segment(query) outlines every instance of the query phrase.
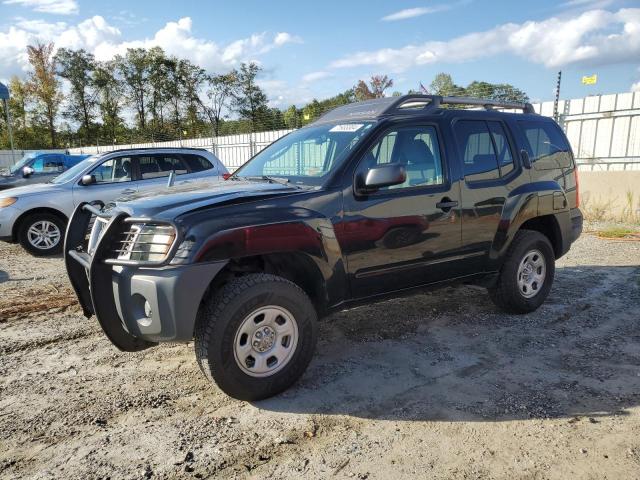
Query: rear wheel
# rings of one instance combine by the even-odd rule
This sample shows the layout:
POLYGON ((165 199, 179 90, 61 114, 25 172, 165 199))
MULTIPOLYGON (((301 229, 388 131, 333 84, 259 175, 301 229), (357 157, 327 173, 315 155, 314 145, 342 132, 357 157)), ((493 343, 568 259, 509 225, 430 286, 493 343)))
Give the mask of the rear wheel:
POLYGON ((200 313, 195 333, 195 347, 197 360, 204 374, 213 381, 228 395, 241 400, 258 400, 272 396, 288 388, 302 375, 312 358, 317 338, 317 316, 313 305, 305 292, 292 282, 277 276, 265 274, 250 274, 232 280, 211 297, 200 313))
POLYGON ((553 249, 547 237, 536 231, 526 230, 520 230, 516 234, 511 245, 495 286, 489 289, 490 296, 494 303, 505 311, 513 313, 526 313, 534 311, 544 302, 552 286, 555 270, 555 257, 553 249))
POLYGON ((48 213, 35 213, 24 218, 20 224, 18 231, 18 239, 23 248, 35 256, 42 256, 58 254, 62 251, 66 222, 60 217, 56 215, 48 213))

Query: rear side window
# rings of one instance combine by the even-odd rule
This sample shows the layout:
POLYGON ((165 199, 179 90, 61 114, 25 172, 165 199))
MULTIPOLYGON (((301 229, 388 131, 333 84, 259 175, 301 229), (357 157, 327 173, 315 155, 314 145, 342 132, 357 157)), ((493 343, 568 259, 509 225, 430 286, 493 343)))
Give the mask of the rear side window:
POLYGON ((539 170, 569 168, 572 164, 570 150, 569 146, 564 135, 556 125, 549 122, 519 121, 519 125, 523 132, 527 141, 525 147, 529 155, 531 161, 535 169, 539 170))
POLYGON ((173 170, 178 175, 189 173, 186 165, 178 155, 164 154, 157 154, 159 155, 143 156, 138 157, 138 162, 140 174, 142 180, 164 177, 167 177, 173 170))
POLYGON ((468 120, 462 120, 453 124, 460 155, 463 160, 464 173, 466 182, 473 182, 499 179, 514 170, 514 159, 505 130, 501 123, 496 121, 468 120))
POLYGON ((185 161, 188 166, 189 170, 193 173, 211 169, 214 166, 206 159, 198 155, 182 155, 183 160, 185 161))

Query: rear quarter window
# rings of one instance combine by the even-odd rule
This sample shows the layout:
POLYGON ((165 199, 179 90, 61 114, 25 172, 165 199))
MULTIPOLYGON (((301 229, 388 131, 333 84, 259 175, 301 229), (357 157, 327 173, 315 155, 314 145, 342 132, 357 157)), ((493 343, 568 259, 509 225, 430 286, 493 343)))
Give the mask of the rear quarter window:
POLYGON ((183 154, 182 157, 188 166, 191 173, 193 173, 211 169, 214 167, 208 160, 203 157, 198 155, 188 154, 183 154))
POLYGON ((565 136, 557 125, 549 122, 523 121, 518 121, 519 126, 526 139, 525 146, 535 170, 549 170, 570 168, 572 165, 572 160, 570 148, 565 136))

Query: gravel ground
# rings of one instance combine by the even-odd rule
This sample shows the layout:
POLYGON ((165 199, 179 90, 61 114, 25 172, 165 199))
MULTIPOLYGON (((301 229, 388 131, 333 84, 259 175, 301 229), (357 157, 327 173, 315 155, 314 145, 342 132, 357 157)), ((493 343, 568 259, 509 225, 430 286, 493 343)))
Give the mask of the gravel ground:
POLYGON ((0 244, 0 478, 112 478, 344 478, 599 478, 640 478, 640 242, 615 242, 584 235, 558 264, 556 281, 548 300, 537 312, 522 317, 497 312, 482 289, 467 287, 452 288, 343 312, 322 321, 317 355, 301 381, 283 395, 254 404, 232 400, 204 380, 196 365, 192 345, 165 345, 136 354, 119 353, 105 338, 94 319, 85 320, 73 302, 61 258, 32 259, 14 245, 0 244))

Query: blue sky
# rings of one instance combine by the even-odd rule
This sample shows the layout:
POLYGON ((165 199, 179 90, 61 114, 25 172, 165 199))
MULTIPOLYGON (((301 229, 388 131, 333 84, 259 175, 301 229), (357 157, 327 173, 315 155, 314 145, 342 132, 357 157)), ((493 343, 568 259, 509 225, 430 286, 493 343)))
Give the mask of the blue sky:
POLYGON ((563 98, 578 97, 595 93, 612 93, 640 89, 640 3, 636 0, 579 0, 526 2, 475 0, 408 0, 386 1, 326 0, 321 2, 295 1, 157 1, 153 0, 96 2, 80 0, 0 0, 0 80, 26 70, 25 45, 36 40, 55 41, 56 45, 90 50, 103 60, 132 46, 161 46, 170 53, 192 59, 214 73, 225 71, 244 61, 258 61, 265 69, 260 81, 274 106, 282 107, 332 95, 373 74, 387 74, 395 80, 394 90, 416 89, 421 80, 427 86, 437 72, 450 72, 459 85, 475 80, 510 83, 526 91, 532 99, 551 100, 558 70, 563 70, 563 98), (583 75, 599 74, 597 86, 583 86, 580 81, 583 75))

